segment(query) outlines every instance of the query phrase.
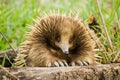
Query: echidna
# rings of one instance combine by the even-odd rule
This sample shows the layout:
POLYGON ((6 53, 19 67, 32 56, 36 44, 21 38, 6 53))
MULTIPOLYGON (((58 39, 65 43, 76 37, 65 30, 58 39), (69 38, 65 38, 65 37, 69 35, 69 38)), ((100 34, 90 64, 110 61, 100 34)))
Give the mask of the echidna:
MULTIPOLYGON (((30 32, 29 32, 27 40, 25 41, 20 49, 21 53, 21 55, 27 55, 25 56, 26 64, 27 66, 46 67, 53 67, 72 66, 76 66, 93 64, 97 64, 96 59, 96 54, 94 50, 95 46, 95 44, 93 40, 91 38, 85 26, 83 21, 78 18, 76 18, 69 16, 54 14, 52 15, 48 15, 41 18, 37 19, 34 26, 33 25, 30 32)), ((16 64, 20 62, 19 59, 16 58, 16 64)))

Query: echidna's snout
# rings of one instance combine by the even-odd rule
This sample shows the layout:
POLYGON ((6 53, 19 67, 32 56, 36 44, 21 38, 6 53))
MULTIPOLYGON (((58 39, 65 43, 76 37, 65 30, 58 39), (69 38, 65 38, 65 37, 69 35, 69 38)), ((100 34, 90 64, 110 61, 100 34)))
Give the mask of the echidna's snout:
POLYGON ((60 47, 63 52, 63 53, 68 54, 69 54, 69 46, 66 44, 61 44, 60 47))

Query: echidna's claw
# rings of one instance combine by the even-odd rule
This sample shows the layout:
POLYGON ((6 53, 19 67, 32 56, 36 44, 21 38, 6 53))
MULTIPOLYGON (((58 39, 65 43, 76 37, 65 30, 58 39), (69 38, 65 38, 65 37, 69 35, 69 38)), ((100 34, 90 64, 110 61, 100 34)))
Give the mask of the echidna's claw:
POLYGON ((64 60, 63 62, 66 67, 68 66, 68 63, 64 60))
POLYGON ((54 64, 57 68, 58 67, 60 66, 58 62, 55 61, 54 64))
POLYGON ((62 67, 64 67, 65 66, 62 61, 58 61, 59 65, 62 67))
POLYGON ((84 65, 82 61, 77 61, 76 64, 80 66, 83 66, 84 65))
POLYGON ((85 61, 83 61, 83 64, 87 66, 88 64, 89 66, 89 63, 85 61))
POLYGON ((82 61, 78 60, 80 61, 73 62, 69 65, 74 66, 85 66, 89 65, 89 63, 85 61, 82 61))
POLYGON ((51 67, 51 63, 48 63, 47 67, 51 67))
POLYGON ((75 66, 75 63, 73 62, 69 65, 74 66, 75 66))
POLYGON ((55 62, 48 63, 47 67, 67 67, 68 65, 66 61, 64 60, 59 60, 57 61, 53 61, 55 62))

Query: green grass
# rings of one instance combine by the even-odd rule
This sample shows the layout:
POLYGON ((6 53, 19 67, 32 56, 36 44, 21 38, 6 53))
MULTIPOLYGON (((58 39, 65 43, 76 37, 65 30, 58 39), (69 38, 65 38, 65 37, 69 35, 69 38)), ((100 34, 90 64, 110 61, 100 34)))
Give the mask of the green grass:
MULTIPOLYGON (((24 35, 29 29, 28 30, 28 25, 35 23, 33 21, 34 18, 37 18, 37 16, 42 16, 44 12, 57 11, 63 12, 67 14, 69 14, 71 10, 76 10, 76 13, 79 13, 79 16, 85 20, 87 21, 89 17, 90 14, 93 13, 97 19, 98 23, 100 23, 100 25, 102 25, 98 11, 95 0, 0 0, 0 32, 1 30, 9 41, 10 44, 15 48, 17 48, 20 44, 21 42, 25 40, 25 36, 24 35)), ((98 0, 100 3, 100 7, 102 11, 109 34, 114 46, 115 50, 116 51, 120 50, 120 31, 114 31, 113 27, 118 27, 117 23, 117 19, 115 17, 115 12, 116 14, 119 22, 120 24, 120 1, 118 0, 104 0, 100 1, 98 0), (114 33, 116 34, 114 37, 114 33)), ((6 50, 10 48, 8 44, 2 37, 0 34, 0 51, 6 50)), ((102 34, 102 41, 103 45, 106 45, 109 49, 109 46, 106 40, 106 38, 104 34, 102 34)))

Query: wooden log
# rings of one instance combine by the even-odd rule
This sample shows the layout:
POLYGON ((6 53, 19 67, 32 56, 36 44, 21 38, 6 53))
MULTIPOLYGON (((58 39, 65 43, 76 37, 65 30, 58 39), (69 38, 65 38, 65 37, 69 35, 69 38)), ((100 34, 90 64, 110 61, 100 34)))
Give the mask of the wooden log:
POLYGON ((7 69, 10 73, 10 74, 14 75, 20 79, 21 80, 120 80, 120 63, 114 63, 112 64, 106 64, 96 65, 82 66, 66 67, 53 67, 49 68, 45 67, 31 67, 15 68, 11 68, 7 69))
MULTIPOLYGON (((96 65, 82 66, 66 67, 54 67, 50 68, 44 67, 30 67, 14 68, 4 68, 0 66, 0 80, 6 79, 11 80, 120 80, 120 63, 113 63, 111 64, 106 64, 96 65)), ((2 59, 3 59, 6 54, 12 62, 13 59, 14 60, 18 52, 14 53, 14 51, 13 50, 10 50, 0 53, 0 64, 2 63, 2 59)), ((9 61, 8 63, 4 64, 7 66, 11 66, 10 65, 9 61), (9 65, 7 64, 9 63, 9 65)))

